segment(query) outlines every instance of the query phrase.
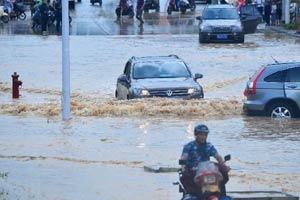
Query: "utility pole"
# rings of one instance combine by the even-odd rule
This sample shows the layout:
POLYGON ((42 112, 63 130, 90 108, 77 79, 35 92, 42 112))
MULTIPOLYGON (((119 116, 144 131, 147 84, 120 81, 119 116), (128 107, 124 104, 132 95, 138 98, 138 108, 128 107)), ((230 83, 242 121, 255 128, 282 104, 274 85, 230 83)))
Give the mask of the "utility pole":
POLYGON ((69 120, 70 118, 70 66, 69 57, 70 59, 69 52, 69 15, 68 0, 61 0, 62 6, 62 116, 63 120, 69 120))
POLYGON ((284 10, 283 15, 284 13, 284 20, 285 24, 289 24, 290 22, 290 14, 289 10, 290 4, 290 0, 283 0, 283 5, 282 5, 284 10))

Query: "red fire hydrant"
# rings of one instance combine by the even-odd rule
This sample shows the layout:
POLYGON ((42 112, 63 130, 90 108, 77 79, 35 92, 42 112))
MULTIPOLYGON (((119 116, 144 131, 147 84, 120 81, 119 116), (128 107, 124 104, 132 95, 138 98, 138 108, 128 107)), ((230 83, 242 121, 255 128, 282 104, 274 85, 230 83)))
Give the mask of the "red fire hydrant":
POLYGON ((18 80, 19 75, 15 72, 14 73, 12 76, 12 98, 19 98, 19 86, 23 85, 22 84, 22 81, 18 80))

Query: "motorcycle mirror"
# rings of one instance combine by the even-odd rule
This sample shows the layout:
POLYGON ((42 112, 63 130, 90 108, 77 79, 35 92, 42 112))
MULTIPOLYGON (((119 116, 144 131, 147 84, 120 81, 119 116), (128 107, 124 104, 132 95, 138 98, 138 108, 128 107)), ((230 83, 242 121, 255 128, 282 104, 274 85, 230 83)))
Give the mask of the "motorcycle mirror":
POLYGON ((231 159, 231 155, 229 154, 225 156, 224 159, 226 161, 232 160, 231 159))

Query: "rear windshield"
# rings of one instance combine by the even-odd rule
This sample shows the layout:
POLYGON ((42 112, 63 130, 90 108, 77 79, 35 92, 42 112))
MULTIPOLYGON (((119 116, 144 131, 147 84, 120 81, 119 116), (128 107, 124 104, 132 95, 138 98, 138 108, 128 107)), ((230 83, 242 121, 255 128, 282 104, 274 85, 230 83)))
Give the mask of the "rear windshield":
POLYGON ((190 71, 186 67, 185 63, 181 62, 173 62, 167 61, 169 62, 148 62, 136 63, 133 68, 133 78, 135 79, 156 78, 172 78, 187 77, 191 77, 190 71))
POLYGON ((236 9, 234 8, 206 8, 204 11, 202 18, 205 19, 211 20, 216 19, 238 19, 240 18, 236 9))

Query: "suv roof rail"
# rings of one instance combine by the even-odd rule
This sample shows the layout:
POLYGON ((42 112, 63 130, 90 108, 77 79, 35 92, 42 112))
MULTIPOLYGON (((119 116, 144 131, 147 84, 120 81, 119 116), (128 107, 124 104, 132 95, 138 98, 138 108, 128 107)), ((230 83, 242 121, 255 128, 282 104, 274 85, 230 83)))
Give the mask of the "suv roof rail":
POLYGON ((171 57, 180 58, 178 56, 174 54, 170 54, 169 57, 171 57))

